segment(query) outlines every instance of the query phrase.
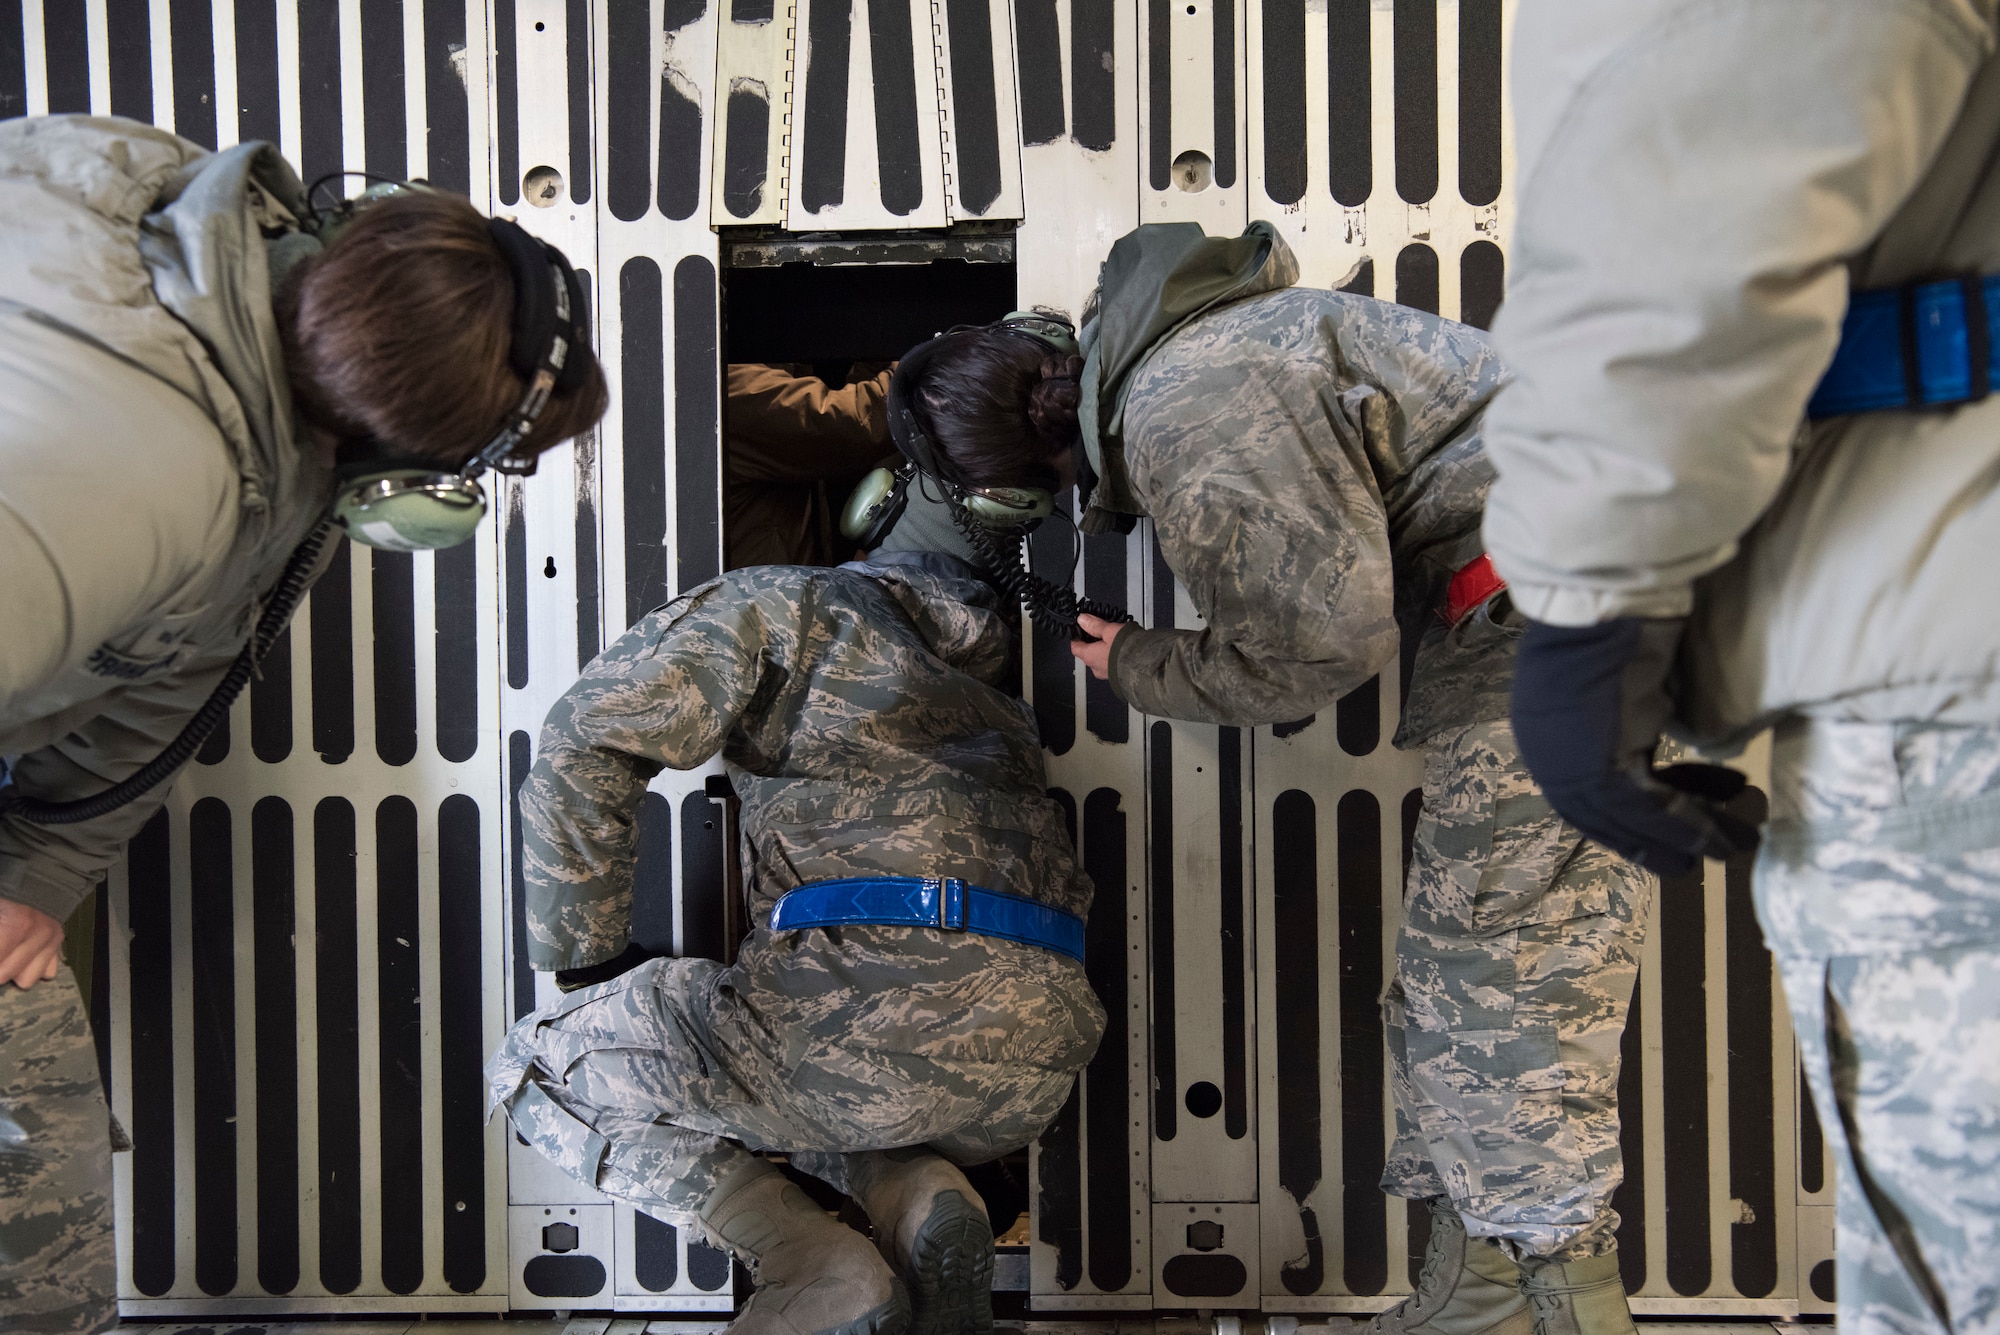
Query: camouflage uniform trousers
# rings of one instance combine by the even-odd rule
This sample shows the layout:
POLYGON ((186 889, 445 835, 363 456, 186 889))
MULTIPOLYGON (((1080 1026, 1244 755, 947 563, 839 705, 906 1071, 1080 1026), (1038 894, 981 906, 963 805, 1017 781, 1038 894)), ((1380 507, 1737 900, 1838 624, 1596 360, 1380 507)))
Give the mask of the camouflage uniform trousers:
POLYGON ((910 932, 908 957, 881 968, 879 928, 753 937, 734 968, 699 959, 654 960, 607 983, 581 989, 516 1024, 487 1065, 490 1091, 524 1139, 570 1175, 650 1214, 688 1228, 713 1195, 759 1151, 786 1153, 794 1165, 846 1192, 845 1153, 922 1145, 962 1165, 982 1162, 1026 1145, 1055 1117, 1096 1044, 1102 1015, 1078 967, 1051 955, 1047 969, 1057 982, 1037 996, 1005 983, 997 987, 953 967, 951 944, 910 932))
POLYGON ((0 1327, 11 1332, 91 1332, 117 1323, 110 1123, 87 1014, 73 974, 64 966, 56 977, 26 990, 0 983, 0 1327))
POLYGON ((1780 965, 1807 1077, 1837 1168, 1837 1289, 1843 1333, 2000 1332, 2000 728, 1794 719, 1779 726, 1773 752, 1772 819, 1753 881, 1762 925, 1780 965))
POLYGON ((1392 1195, 1413 1199, 1447 1195, 1472 1235, 1496 1238, 1517 1255, 1574 1259, 1613 1251, 1618 1217, 1609 1200, 1623 1178, 1616 1099, 1621 1042, 1657 880, 1583 838, 1553 813, 1520 760, 1510 722, 1497 719, 1444 733, 1425 744, 1424 813, 1415 835, 1394 977, 1384 997, 1397 1130, 1381 1185, 1392 1195))

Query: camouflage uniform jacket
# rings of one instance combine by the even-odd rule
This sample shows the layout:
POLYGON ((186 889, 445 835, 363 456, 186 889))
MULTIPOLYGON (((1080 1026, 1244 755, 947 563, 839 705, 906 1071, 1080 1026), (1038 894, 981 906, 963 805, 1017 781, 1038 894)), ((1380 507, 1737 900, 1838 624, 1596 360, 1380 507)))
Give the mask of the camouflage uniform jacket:
MULTIPOLYGON (((1286 287, 1209 309, 1154 347, 1131 375, 1123 406, 1123 464, 1133 499, 1152 517, 1162 552, 1207 623, 1199 630, 1127 629, 1114 641, 1110 677, 1120 696, 1150 714, 1239 726, 1306 718, 1396 661, 1401 640, 1405 708, 1396 744, 1409 747, 1451 726, 1506 715, 1516 630, 1490 619, 1507 611, 1501 598, 1449 629, 1440 616, 1451 575, 1482 552, 1479 522, 1493 474, 1481 439, 1484 409, 1507 379, 1506 370, 1479 329, 1356 294, 1286 287)), ((1287 283, 1296 269, 1273 265, 1287 283)))
MULTIPOLYGON (((1092 897, 1059 808, 1047 795, 1041 745, 1028 707, 997 686, 1013 671, 1018 641, 993 592, 952 557, 907 554, 862 568, 756 567, 731 572, 648 614, 600 656, 551 710, 522 796, 530 962, 540 970, 580 967, 616 956, 627 943, 637 839, 635 816, 648 781, 665 767, 692 768, 720 751, 740 798, 745 887, 753 924, 763 923, 777 897, 807 881, 865 875, 953 875, 1084 915, 1092 897)), ((761 956, 790 952, 782 972, 796 978, 798 952, 897 951, 913 932, 946 938, 968 975, 1014 971, 1060 987, 1091 1030, 1103 1016, 1077 964, 1051 952, 994 938, 917 928, 865 927, 772 935, 759 925, 738 960, 755 984, 761 956)))

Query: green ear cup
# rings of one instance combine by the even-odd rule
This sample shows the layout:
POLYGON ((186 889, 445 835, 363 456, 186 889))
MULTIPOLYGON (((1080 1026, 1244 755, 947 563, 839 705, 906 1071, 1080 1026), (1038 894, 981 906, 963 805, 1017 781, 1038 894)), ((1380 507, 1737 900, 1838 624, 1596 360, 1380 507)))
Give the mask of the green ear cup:
POLYGON ((845 538, 857 542, 866 537, 886 515, 897 497, 896 473, 887 467, 874 469, 856 486, 846 502, 839 521, 839 530, 845 538))
POLYGON ((408 552, 453 547, 471 538, 486 511, 486 497, 476 481, 456 475, 413 469, 400 469, 371 473, 343 484, 334 499, 330 514, 356 542, 381 549, 408 552))
POLYGON ((994 487, 965 491, 961 502, 970 515, 984 525, 997 528, 1017 527, 1052 514, 1055 509, 1051 492, 1034 488, 994 487))

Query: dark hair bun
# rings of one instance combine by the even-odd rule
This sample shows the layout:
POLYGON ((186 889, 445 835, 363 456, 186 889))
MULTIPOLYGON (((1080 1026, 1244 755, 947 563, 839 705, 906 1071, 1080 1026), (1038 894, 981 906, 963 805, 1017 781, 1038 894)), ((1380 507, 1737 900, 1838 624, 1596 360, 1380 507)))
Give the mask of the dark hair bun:
POLYGON ((1080 379, 1084 364, 1082 357, 1051 355, 1043 359, 1039 379, 1030 390, 1029 417, 1036 429, 1045 435, 1066 442, 1078 433, 1077 411, 1081 395, 1080 379))

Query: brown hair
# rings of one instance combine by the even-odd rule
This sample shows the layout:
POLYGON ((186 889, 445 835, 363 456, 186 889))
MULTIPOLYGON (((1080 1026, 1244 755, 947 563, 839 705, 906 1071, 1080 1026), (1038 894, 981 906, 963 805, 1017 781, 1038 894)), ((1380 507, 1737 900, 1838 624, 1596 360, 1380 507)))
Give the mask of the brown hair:
POLYGON ((1057 460, 1081 438, 1077 418, 1082 358, 1059 355, 1033 338, 989 328, 960 334, 936 350, 913 389, 914 409, 929 436, 964 485, 975 486, 1054 486, 1057 460))
MULTIPOLYGON (((525 393, 527 383, 509 364, 515 285, 508 262, 487 231, 486 219, 461 196, 426 191, 392 196, 365 208, 325 253, 298 266, 279 297, 278 313, 288 375, 299 414, 346 440, 375 437, 395 453, 455 468, 489 440, 525 393)), ((588 348, 570 353, 590 358, 587 380, 576 391, 553 395, 527 438, 530 449, 544 449, 593 426, 609 404, 602 370, 588 348)))

